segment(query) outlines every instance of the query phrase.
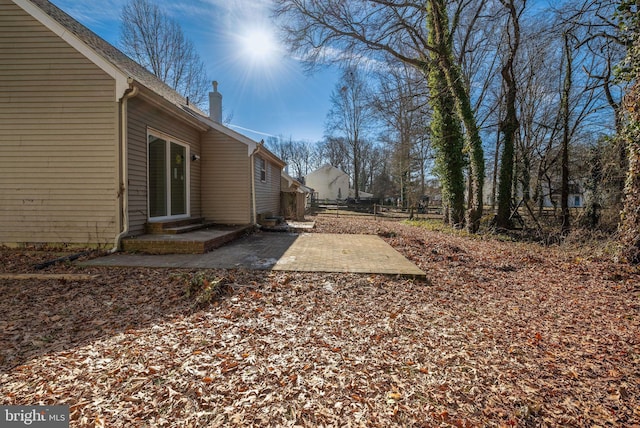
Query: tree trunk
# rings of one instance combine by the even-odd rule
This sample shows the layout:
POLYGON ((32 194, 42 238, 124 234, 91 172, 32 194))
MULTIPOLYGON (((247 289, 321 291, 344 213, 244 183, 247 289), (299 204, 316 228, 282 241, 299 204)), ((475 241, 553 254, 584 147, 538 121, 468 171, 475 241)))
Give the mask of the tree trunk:
POLYGON ((496 226, 508 229, 512 227, 510 219, 514 180, 514 162, 515 140, 520 126, 517 116, 516 100, 517 96, 517 85, 514 72, 514 62, 519 48, 520 38, 519 20, 514 1, 510 0, 509 2, 503 1, 503 5, 509 10, 509 20, 513 29, 513 35, 506 29, 509 42, 509 52, 507 60, 502 68, 501 73, 505 87, 505 116, 500 127, 504 138, 503 143, 503 151, 501 156, 499 190, 498 195, 498 209, 496 219, 496 226))
POLYGON ((433 44, 435 60, 433 67, 439 67, 446 80, 448 89, 454 102, 454 107, 458 117, 464 126, 466 137, 466 142, 465 152, 469 152, 470 183, 472 196, 468 202, 466 221, 468 230, 473 233, 478 230, 483 208, 484 162, 484 154, 482 146, 482 142, 469 95, 468 90, 465 86, 460 68, 455 64, 452 49, 453 38, 449 34, 448 21, 447 2, 443 0, 429 0, 427 11, 429 30, 429 41, 433 44))
POLYGON ((590 176, 587 185, 587 194, 585 210, 586 225, 591 229, 595 229, 598 225, 600 221, 601 200, 602 166, 602 156, 600 143, 591 149, 590 160, 590 176))
POLYGON ((522 194, 523 198, 527 202, 531 200, 531 162, 528 154, 524 154, 521 157, 521 161, 516 163, 519 165, 522 165, 519 172, 519 176, 521 177, 522 190, 522 194))
POLYGON ((449 86, 453 88, 456 110, 461 119, 464 126, 467 137, 465 151, 469 152, 470 156, 470 176, 471 198, 468 202, 468 206, 466 220, 468 232, 474 233, 478 231, 483 211, 483 192, 485 168, 484 161, 484 152, 482 146, 482 142, 474 113, 471 104, 467 89, 464 86, 460 71, 457 66, 451 65, 451 69, 445 72, 449 86))
POLYGON ((640 132, 637 131, 640 127, 640 122, 635 122, 635 138, 629 138, 627 147, 629 168, 628 170, 625 188, 624 208, 622 212, 621 232, 622 254, 624 259, 630 263, 636 264, 640 264, 640 132))
POLYGON ((565 75, 561 103, 561 108, 563 132, 562 145, 561 182, 561 232, 564 236, 570 232, 570 214, 568 205, 569 191, 569 135, 570 131, 569 126, 570 115, 569 106, 569 99, 571 91, 572 81, 572 59, 569 41, 569 34, 563 34, 566 65, 565 75))
POLYGON ((626 143, 626 149, 628 161, 628 167, 625 185, 623 210, 621 214, 620 239, 622 246, 621 256, 629 263, 640 264, 640 111, 637 106, 640 102, 640 83, 636 83, 626 96, 626 104, 629 115, 629 121, 619 138, 626 143))
POLYGON ((500 132, 496 132, 496 142, 493 165, 492 182, 491 208, 493 212, 496 208, 497 202, 497 190, 499 163, 500 158, 499 153, 501 147, 500 136, 500 132))
POLYGON ((624 129, 619 135, 619 139, 626 144, 628 165, 625 187, 624 206, 621 217, 620 238, 622 246, 621 255, 627 261, 634 264, 640 264, 640 108, 640 84, 638 80, 640 76, 640 25, 639 13, 640 7, 640 0, 629 0, 621 2, 618 10, 621 14, 621 23, 629 29, 629 46, 633 47, 628 51, 626 61, 631 68, 626 80, 636 80, 634 84, 626 95, 624 104, 628 120, 624 129))
MULTIPOLYGON (((354 158, 353 162, 354 180, 354 197, 357 202, 359 199, 360 162, 359 143, 358 138, 358 134, 355 132, 354 139, 354 143, 353 152, 354 158)), ((348 193, 346 197, 349 197, 348 193)))
POLYGON ((431 129, 433 146, 436 150, 435 169, 441 183, 443 205, 446 207, 445 223, 458 227, 464 223, 464 160, 462 152, 463 148, 463 137, 459 122, 455 114, 454 102, 446 84, 443 72, 438 67, 432 67, 429 73, 429 87, 431 92, 439 96, 431 96, 432 114, 431 129))

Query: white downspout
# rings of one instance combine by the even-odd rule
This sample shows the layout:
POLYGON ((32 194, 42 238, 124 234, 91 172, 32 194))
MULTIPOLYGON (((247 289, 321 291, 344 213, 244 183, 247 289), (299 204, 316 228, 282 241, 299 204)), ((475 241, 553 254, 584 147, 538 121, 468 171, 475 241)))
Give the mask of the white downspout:
POLYGON ((128 138, 127 103, 128 99, 135 97, 139 92, 138 87, 133 86, 133 80, 130 78, 128 79, 129 87, 125 92, 121 99, 121 103, 120 132, 121 130, 120 143, 121 158, 119 176, 123 179, 119 184, 120 188, 118 190, 122 199, 122 213, 118 214, 123 220, 122 230, 116 236, 114 242, 114 246, 108 253, 114 253, 120 249, 121 239, 128 233, 129 229, 128 202, 128 138))

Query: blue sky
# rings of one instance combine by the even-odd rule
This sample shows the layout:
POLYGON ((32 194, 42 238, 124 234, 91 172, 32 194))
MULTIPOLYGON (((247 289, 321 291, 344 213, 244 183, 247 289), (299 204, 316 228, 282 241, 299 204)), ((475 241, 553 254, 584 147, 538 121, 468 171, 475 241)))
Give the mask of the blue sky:
MULTIPOLYGON (((322 139, 326 115, 329 108, 329 97, 338 80, 338 73, 334 70, 322 70, 311 75, 305 74, 300 64, 278 45, 273 26, 270 21, 269 0, 154 0, 165 12, 180 23, 185 34, 195 45, 206 66, 209 77, 219 82, 219 90, 223 96, 223 119, 231 117, 230 126, 256 140, 272 135, 314 142, 322 139)), ((127 0, 103 0, 99 2, 80 0, 51 0, 59 7, 112 44, 118 46, 121 10, 127 0)))

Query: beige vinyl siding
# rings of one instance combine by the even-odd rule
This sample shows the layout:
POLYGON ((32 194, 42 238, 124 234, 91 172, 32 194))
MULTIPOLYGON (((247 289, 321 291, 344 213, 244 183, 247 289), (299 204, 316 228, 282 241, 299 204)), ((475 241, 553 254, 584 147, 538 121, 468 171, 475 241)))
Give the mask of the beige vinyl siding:
POLYGON ((111 245, 118 231, 117 169, 118 161, 118 105, 115 99, 115 83, 113 79, 37 21, 8 0, 0 0, 0 243, 54 243, 111 245))
POLYGON ((255 181, 256 203, 256 213, 260 214, 269 212, 273 215, 280 215, 280 196, 281 170, 276 166, 265 159, 266 171, 266 180, 262 182, 260 172, 260 163, 257 159, 263 159, 259 155, 255 155, 255 181))
MULTIPOLYGON (((148 219, 147 182, 147 135, 148 129, 153 129, 174 138, 178 142, 186 144, 190 147, 190 155, 196 154, 201 156, 200 143, 201 135, 200 131, 181 121, 167 112, 151 104, 140 97, 135 97, 128 100, 128 154, 129 212, 129 235, 136 235, 144 233, 144 226, 148 219)), ((192 217, 202 217, 201 198, 201 161, 192 162, 189 158, 190 178, 190 213, 192 217)))
POLYGON ((211 221, 221 224, 248 224, 252 222, 251 199, 250 161, 246 145, 211 129, 203 138, 202 155, 202 200, 204 217, 211 221))

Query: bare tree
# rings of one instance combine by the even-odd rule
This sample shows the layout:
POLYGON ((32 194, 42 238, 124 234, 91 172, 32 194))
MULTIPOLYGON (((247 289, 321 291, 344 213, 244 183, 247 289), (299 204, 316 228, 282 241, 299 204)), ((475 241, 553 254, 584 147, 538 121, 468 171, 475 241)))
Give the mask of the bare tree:
POLYGON ((208 96, 209 84, 204 65, 191 41, 186 38, 179 24, 168 16, 158 5, 149 0, 131 0, 123 7, 120 40, 120 45, 123 51, 146 68, 169 86, 186 97, 193 103, 197 105, 203 105, 208 96))
POLYGON ((430 115, 428 97, 428 90, 425 80, 418 75, 415 69, 404 64, 396 66, 387 67, 378 73, 379 89, 374 97, 373 105, 380 117, 380 121, 384 129, 384 140, 390 148, 388 162, 399 192, 403 206, 415 205, 424 193, 425 187, 426 152, 429 147, 429 140, 428 130, 430 115))
POLYGON ((360 180, 359 188, 363 191, 376 194, 378 192, 375 187, 376 181, 376 177, 384 171, 385 154, 381 146, 375 144, 371 141, 367 141, 364 145, 361 155, 360 180))
POLYGON ((505 94, 505 101, 504 105, 505 117, 501 120, 499 128, 503 136, 500 172, 500 180, 498 196, 498 208, 496 220, 497 227, 509 228, 512 196, 513 192, 513 178, 515 147, 515 142, 519 132, 520 125, 517 115, 517 95, 518 89, 514 63, 517 57, 521 39, 520 24, 520 18, 526 6, 526 0, 522 0, 522 6, 518 8, 514 0, 501 0, 502 5, 508 10, 508 20, 510 28, 506 31, 508 51, 501 70, 505 94))
POLYGON ((541 211, 546 196, 541 185, 542 179, 550 165, 547 161, 556 141, 555 135, 557 128, 555 124, 558 107, 556 102, 559 82, 557 78, 558 48, 551 38, 549 29, 536 23, 536 27, 527 26, 523 30, 526 35, 522 40, 520 65, 517 72, 519 90, 517 96, 520 130, 516 143, 518 173, 515 177, 519 184, 524 199, 537 201, 541 211))
POLYGON ((353 180, 356 200, 359 199, 359 186, 361 182, 360 176, 362 168, 363 155, 367 142, 367 134, 372 128, 373 114, 370 91, 359 70, 352 66, 344 70, 341 81, 337 85, 331 96, 331 108, 328 114, 326 129, 328 135, 343 137, 344 147, 344 154, 351 162, 353 180))
POLYGON ((588 50, 589 54, 594 60, 590 69, 584 69, 596 86, 602 89, 608 105, 613 111, 615 120, 615 129, 619 130, 621 118, 621 101, 623 89, 616 80, 614 74, 615 65, 623 60, 625 52, 623 39, 620 33, 620 28, 614 19, 620 0, 583 0, 579 2, 566 2, 558 12, 561 20, 566 27, 573 27, 578 38, 576 48, 583 48, 588 50))
POLYGON ((317 145, 318 157, 318 161, 317 166, 328 164, 340 169, 350 175, 352 162, 351 164, 349 157, 348 159, 345 137, 340 137, 328 136, 317 145))
MULTIPOLYGON (((453 50, 453 41, 462 12, 472 2, 465 0, 451 2, 443 0, 430 0, 423 2, 398 2, 386 0, 355 0, 347 2, 340 0, 310 1, 295 0, 275 0, 275 14, 280 18, 287 42, 294 51, 302 53, 311 66, 329 62, 344 62, 358 58, 368 61, 399 61, 417 68, 428 79, 433 67, 439 69, 441 79, 436 90, 432 90, 433 98, 442 95, 452 102, 452 109, 446 113, 465 126, 459 126, 467 137, 462 144, 439 146, 464 150, 468 153, 470 193, 467 225, 473 232, 478 228, 483 208, 484 156, 480 134, 471 100, 469 87, 464 80, 453 50)), ((461 179, 462 174, 450 173, 450 177, 461 179)), ((460 163, 454 163, 453 167, 460 167, 460 163)), ((442 166, 449 165, 443 161, 442 166)))
POLYGON ((565 65, 565 76, 562 90, 560 106, 561 124, 563 130, 561 150, 562 155, 561 164, 561 230, 563 234, 567 234, 570 230, 570 216, 568 204, 569 188, 569 142, 571 137, 570 122, 570 107, 569 102, 573 81, 573 64, 572 49, 570 43, 571 34, 565 33, 563 34, 565 65))
POLYGON ((281 136, 277 137, 268 137, 266 143, 269 149, 277 155, 281 159, 286 162, 289 169, 289 174, 296 178, 300 178, 309 173, 313 166, 314 149, 311 144, 305 141, 293 140, 290 136, 288 139, 281 136))
MULTIPOLYGON (((579 2, 566 2, 558 12, 565 24, 574 28, 578 37, 577 48, 587 51, 592 58, 591 67, 584 70, 592 80, 594 87, 602 92, 601 96, 607 103, 603 102, 601 108, 610 108, 614 118, 611 130, 619 133, 623 124, 622 98, 624 91, 624 82, 616 78, 615 73, 616 66, 623 61, 625 53, 625 39, 615 18, 620 13, 619 6, 624 3, 618 0, 583 0, 579 2)), ((611 217, 617 218, 617 213, 621 210, 625 181, 625 175, 628 165, 627 148, 621 139, 611 138, 598 152, 604 160, 602 174, 604 195, 606 195, 606 210, 610 212, 611 217)))

